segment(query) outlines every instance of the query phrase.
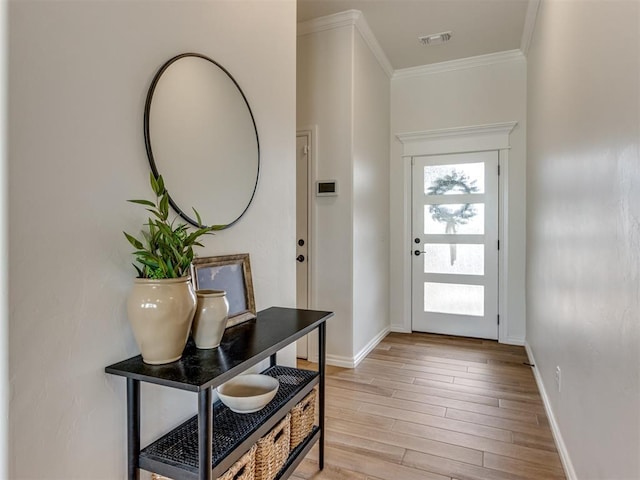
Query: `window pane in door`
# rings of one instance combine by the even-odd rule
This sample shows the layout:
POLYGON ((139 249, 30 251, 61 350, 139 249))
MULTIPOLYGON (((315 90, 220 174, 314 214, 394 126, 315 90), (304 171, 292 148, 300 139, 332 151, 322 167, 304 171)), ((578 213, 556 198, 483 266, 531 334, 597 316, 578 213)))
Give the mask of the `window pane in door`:
POLYGON ((484 234, 485 215, 484 214, 484 204, 480 203, 473 204, 451 204, 429 205, 424 205, 424 234, 484 234))
POLYGON ((484 244, 424 244, 424 273, 453 274, 480 275, 484 274, 484 244))
POLYGON ((484 286, 459 284, 451 284, 424 282, 424 311, 429 312, 477 316, 484 316, 484 286))
POLYGON ((474 193, 484 193, 485 189, 484 162, 471 163, 448 165, 436 165, 424 167, 424 191, 426 195, 450 195, 474 193))

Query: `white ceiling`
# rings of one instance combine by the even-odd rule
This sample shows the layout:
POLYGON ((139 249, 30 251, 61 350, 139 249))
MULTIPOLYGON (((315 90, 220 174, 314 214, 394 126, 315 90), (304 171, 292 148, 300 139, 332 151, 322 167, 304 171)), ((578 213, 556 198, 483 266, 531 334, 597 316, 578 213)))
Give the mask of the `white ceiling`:
POLYGON ((520 48, 527 10, 528 0, 297 0, 299 22, 352 9, 360 10, 394 69, 400 69, 516 49, 520 48), (453 32, 452 39, 445 44, 433 46, 422 46, 417 37, 450 30, 453 32))

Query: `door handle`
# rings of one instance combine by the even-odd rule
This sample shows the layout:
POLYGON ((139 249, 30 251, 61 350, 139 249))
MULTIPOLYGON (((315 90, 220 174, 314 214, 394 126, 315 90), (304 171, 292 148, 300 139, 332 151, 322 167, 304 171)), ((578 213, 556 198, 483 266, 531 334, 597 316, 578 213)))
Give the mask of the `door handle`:
POLYGON ((414 253, 415 256, 418 256, 425 252, 423 252, 419 250, 415 250, 414 253))
POLYGON ((298 255, 296 259, 299 262, 304 262, 305 258, 304 255, 298 255))

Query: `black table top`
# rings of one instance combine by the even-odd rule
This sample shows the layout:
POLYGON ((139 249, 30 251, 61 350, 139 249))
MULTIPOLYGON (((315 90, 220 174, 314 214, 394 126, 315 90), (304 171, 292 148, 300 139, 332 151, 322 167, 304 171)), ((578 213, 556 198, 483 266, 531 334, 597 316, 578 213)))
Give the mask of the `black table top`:
POLYGON ((144 363, 140 355, 106 367, 105 372, 138 380, 190 391, 200 391, 206 388, 218 386, 308 333, 333 316, 333 312, 294 309, 290 308, 272 307, 257 313, 257 318, 229 328, 225 332, 219 347, 205 350, 197 349, 191 340, 187 345, 180 360, 162 365, 151 365, 144 363))

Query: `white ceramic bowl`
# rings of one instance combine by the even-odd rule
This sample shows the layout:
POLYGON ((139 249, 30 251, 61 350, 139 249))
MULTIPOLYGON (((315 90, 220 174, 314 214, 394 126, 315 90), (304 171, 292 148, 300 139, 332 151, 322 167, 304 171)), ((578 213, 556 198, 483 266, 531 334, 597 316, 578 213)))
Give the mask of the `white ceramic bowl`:
POLYGON ((278 391, 279 385, 278 380, 268 375, 254 374, 247 374, 238 376, 221 385, 216 388, 217 393, 221 401, 234 412, 239 413, 252 413, 260 410, 266 406, 274 397, 278 391))

